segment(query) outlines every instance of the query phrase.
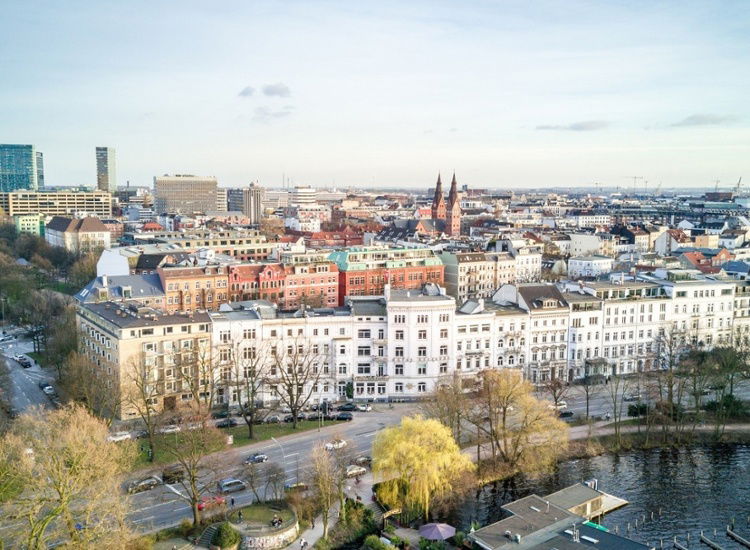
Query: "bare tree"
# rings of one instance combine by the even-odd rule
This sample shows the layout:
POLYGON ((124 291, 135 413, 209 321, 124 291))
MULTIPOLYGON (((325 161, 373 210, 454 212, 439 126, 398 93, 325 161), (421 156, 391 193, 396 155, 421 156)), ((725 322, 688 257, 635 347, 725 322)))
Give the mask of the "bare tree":
POLYGON ((613 375, 606 386, 609 398, 612 408, 612 416, 616 446, 618 447, 622 444, 621 435, 621 424, 624 406, 624 394, 628 391, 629 383, 628 379, 621 376, 613 375))
POLYGON ((435 390, 430 397, 421 403, 420 407, 427 418, 434 418, 450 428, 456 441, 461 442, 462 430, 462 424, 466 422, 470 400, 463 386, 463 379, 457 373, 452 376, 446 376, 439 379, 435 390))
POLYGON ((265 464, 260 464, 251 462, 244 465, 242 473, 244 479, 246 480, 249 487, 253 493, 257 502, 263 502, 260 491, 262 482, 264 478, 265 464))
POLYGON ((207 415, 215 403, 217 386, 220 380, 220 365, 218 359, 213 356, 211 347, 208 342, 197 342, 190 340, 192 345, 188 348, 175 349, 173 355, 174 369, 182 389, 190 395, 194 410, 201 415, 207 415))
POLYGON ((231 391, 235 391, 240 414, 247 425, 249 440, 254 438, 254 425, 258 417, 258 413, 262 406, 262 392, 268 380, 269 366, 267 362, 268 344, 253 341, 251 345, 239 345, 232 350, 231 384, 231 391))
POLYGON ((146 435, 149 451, 149 461, 153 461, 156 448, 155 440, 157 432, 163 418, 156 404, 162 395, 158 387, 155 372, 151 369, 141 360, 132 360, 127 367, 128 372, 125 393, 124 406, 135 412, 142 421, 146 435))
POLYGON ((337 499, 338 494, 337 489, 337 467, 330 453, 324 449, 322 445, 319 444, 314 447, 311 457, 311 486, 313 490, 315 499, 320 507, 321 511, 323 531, 322 537, 325 541, 328 536, 328 528, 330 511, 337 499))
POLYGON ((53 411, 37 410, 21 416, 0 444, 5 451, 2 456, 15 456, 16 481, 24 488, 5 509, 6 517, 20 521, 14 536, 19 547, 35 550, 46 549, 51 542, 62 540, 69 541, 74 548, 95 548, 96 541, 107 540, 106 548, 126 548, 130 534, 124 520, 125 510, 123 494, 119 486, 121 475, 133 460, 133 447, 130 442, 106 443, 107 426, 80 406, 74 405, 53 411))
POLYGON ((94 363, 86 356, 77 352, 72 352, 65 360, 62 365, 62 376, 60 380, 61 387, 69 398, 83 405, 90 413, 100 417, 110 426, 120 409, 120 392, 116 385, 116 379, 94 363))
POLYGON ((201 518, 201 513, 198 507, 201 497, 211 489, 214 482, 218 480, 220 469, 217 458, 211 455, 224 447, 227 438, 208 419, 206 413, 202 411, 202 405, 197 410, 192 407, 187 410, 187 418, 180 423, 178 433, 165 435, 160 442, 165 454, 179 465, 183 473, 180 483, 184 490, 184 494, 180 493, 180 497, 190 505, 192 512, 194 525, 199 525, 201 518))
POLYGON ((559 377, 555 377, 545 380, 542 386, 544 392, 548 394, 552 400, 556 409, 560 404, 560 403, 566 399, 570 391, 570 386, 559 377))
POLYGON ((266 479, 265 492, 267 498, 269 494, 269 489, 272 499, 273 500, 280 500, 283 494, 284 484, 286 474, 283 468, 279 465, 275 463, 270 463, 265 469, 266 479))
POLYGON ((278 379, 277 392, 281 404, 289 408, 293 418, 293 428, 296 429, 299 415, 309 400, 322 375, 322 364, 325 357, 308 341, 299 338, 287 343, 283 342, 271 347, 272 362, 270 376, 278 379))

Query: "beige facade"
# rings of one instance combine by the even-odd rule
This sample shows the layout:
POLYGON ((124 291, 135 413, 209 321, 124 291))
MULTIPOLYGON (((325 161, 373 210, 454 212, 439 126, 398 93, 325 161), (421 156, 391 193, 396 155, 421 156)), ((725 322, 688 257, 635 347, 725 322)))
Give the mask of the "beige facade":
POLYGON ((202 177, 190 175, 180 175, 170 176, 154 177, 155 210, 159 213, 180 213, 187 214, 213 212, 217 210, 218 198, 218 183, 216 177, 202 177))
POLYGON ((50 216, 59 215, 63 216, 78 215, 90 215, 100 217, 112 217, 111 193, 101 191, 85 192, 62 191, 52 192, 20 191, 0 192, 0 207, 9 216, 32 214, 42 214, 50 216))
POLYGON ((76 318, 79 340, 79 349, 96 367, 103 383, 119 395, 117 416, 122 419, 138 418, 132 401, 140 384, 145 383, 148 389, 147 396, 152 396, 152 404, 157 411, 175 409, 194 398, 189 382, 197 381, 197 387, 201 393, 214 391, 210 375, 202 385, 199 380, 203 371, 211 369, 210 320, 206 313, 171 315, 146 307, 129 304, 105 302, 79 305, 76 318))

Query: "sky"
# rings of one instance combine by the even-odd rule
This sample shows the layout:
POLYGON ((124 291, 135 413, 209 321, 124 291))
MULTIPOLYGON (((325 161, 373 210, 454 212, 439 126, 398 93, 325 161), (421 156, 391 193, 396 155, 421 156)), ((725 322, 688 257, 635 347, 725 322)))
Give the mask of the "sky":
POLYGON ((440 171, 447 179, 454 170, 461 185, 506 189, 593 185, 617 186, 645 188, 732 185, 744 174, 750 185, 750 11, 749 1, 558 0, 510 1, 230 1, 54 1, 4 0, 0 22, 0 143, 34 143, 44 154, 47 185, 95 185, 95 146, 116 148, 118 184, 149 185, 155 175, 181 173, 218 176, 220 186, 239 186, 254 181, 271 188, 281 185, 431 187, 440 171))

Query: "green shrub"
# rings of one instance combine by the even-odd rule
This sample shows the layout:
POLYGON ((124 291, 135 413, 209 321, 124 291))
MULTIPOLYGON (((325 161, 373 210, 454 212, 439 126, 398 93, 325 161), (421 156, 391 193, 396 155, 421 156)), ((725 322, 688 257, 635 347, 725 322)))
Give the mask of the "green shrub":
POLYGON ((466 539, 466 535, 465 533, 461 531, 457 531, 453 537, 454 542, 456 547, 462 547, 466 539))
POLYGON ((156 536, 152 535, 146 535, 131 541, 128 547, 129 550, 153 550, 156 536))
POLYGON ((240 534, 226 521, 219 525, 218 529, 213 538, 212 543, 213 544, 222 548, 228 548, 240 542, 240 534))
POLYGON ((186 538, 190 535, 193 530, 193 525, 191 521, 187 519, 183 519, 180 523, 177 529, 180 535, 186 538))
POLYGON ((364 547, 370 550, 389 550, 389 545, 385 544, 377 535, 371 534, 366 537, 364 543, 364 547))
POLYGON ((627 414, 628 416, 633 417, 644 416, 648 415, 649 411, 649 405, 645 403, 639 403, 637 404, 632 404, 628 405, 627 414))
POLYGON ((719 401, 713 400, 706 403, 705 410, 712 412, 719 413, 731 418, 739 418, 747 415, 747 411, 745 403, 732 395, 726 395, 719 401))

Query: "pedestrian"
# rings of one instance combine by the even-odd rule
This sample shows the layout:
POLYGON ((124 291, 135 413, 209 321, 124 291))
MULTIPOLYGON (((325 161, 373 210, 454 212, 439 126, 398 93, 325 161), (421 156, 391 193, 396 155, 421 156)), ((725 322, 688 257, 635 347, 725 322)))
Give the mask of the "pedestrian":
POLYGON ((230 502, 230 507, 233 508, 234 508, 235 504, 235 500, 234 497, 231 497, 230 502))
POLYGON ((239 510, 238 514, 238 518, 241 523, 243 520, 243 514, 242 510, 239 510))
POLYGON ((315 527, 315 520, 314 515, 311 519, 311 529, 314 529, 315 527))
POLYGON ((307 546, 307 542, 303 537, 300 542, 300 546, 301 550, 305 550, 305 549, 307 546))

